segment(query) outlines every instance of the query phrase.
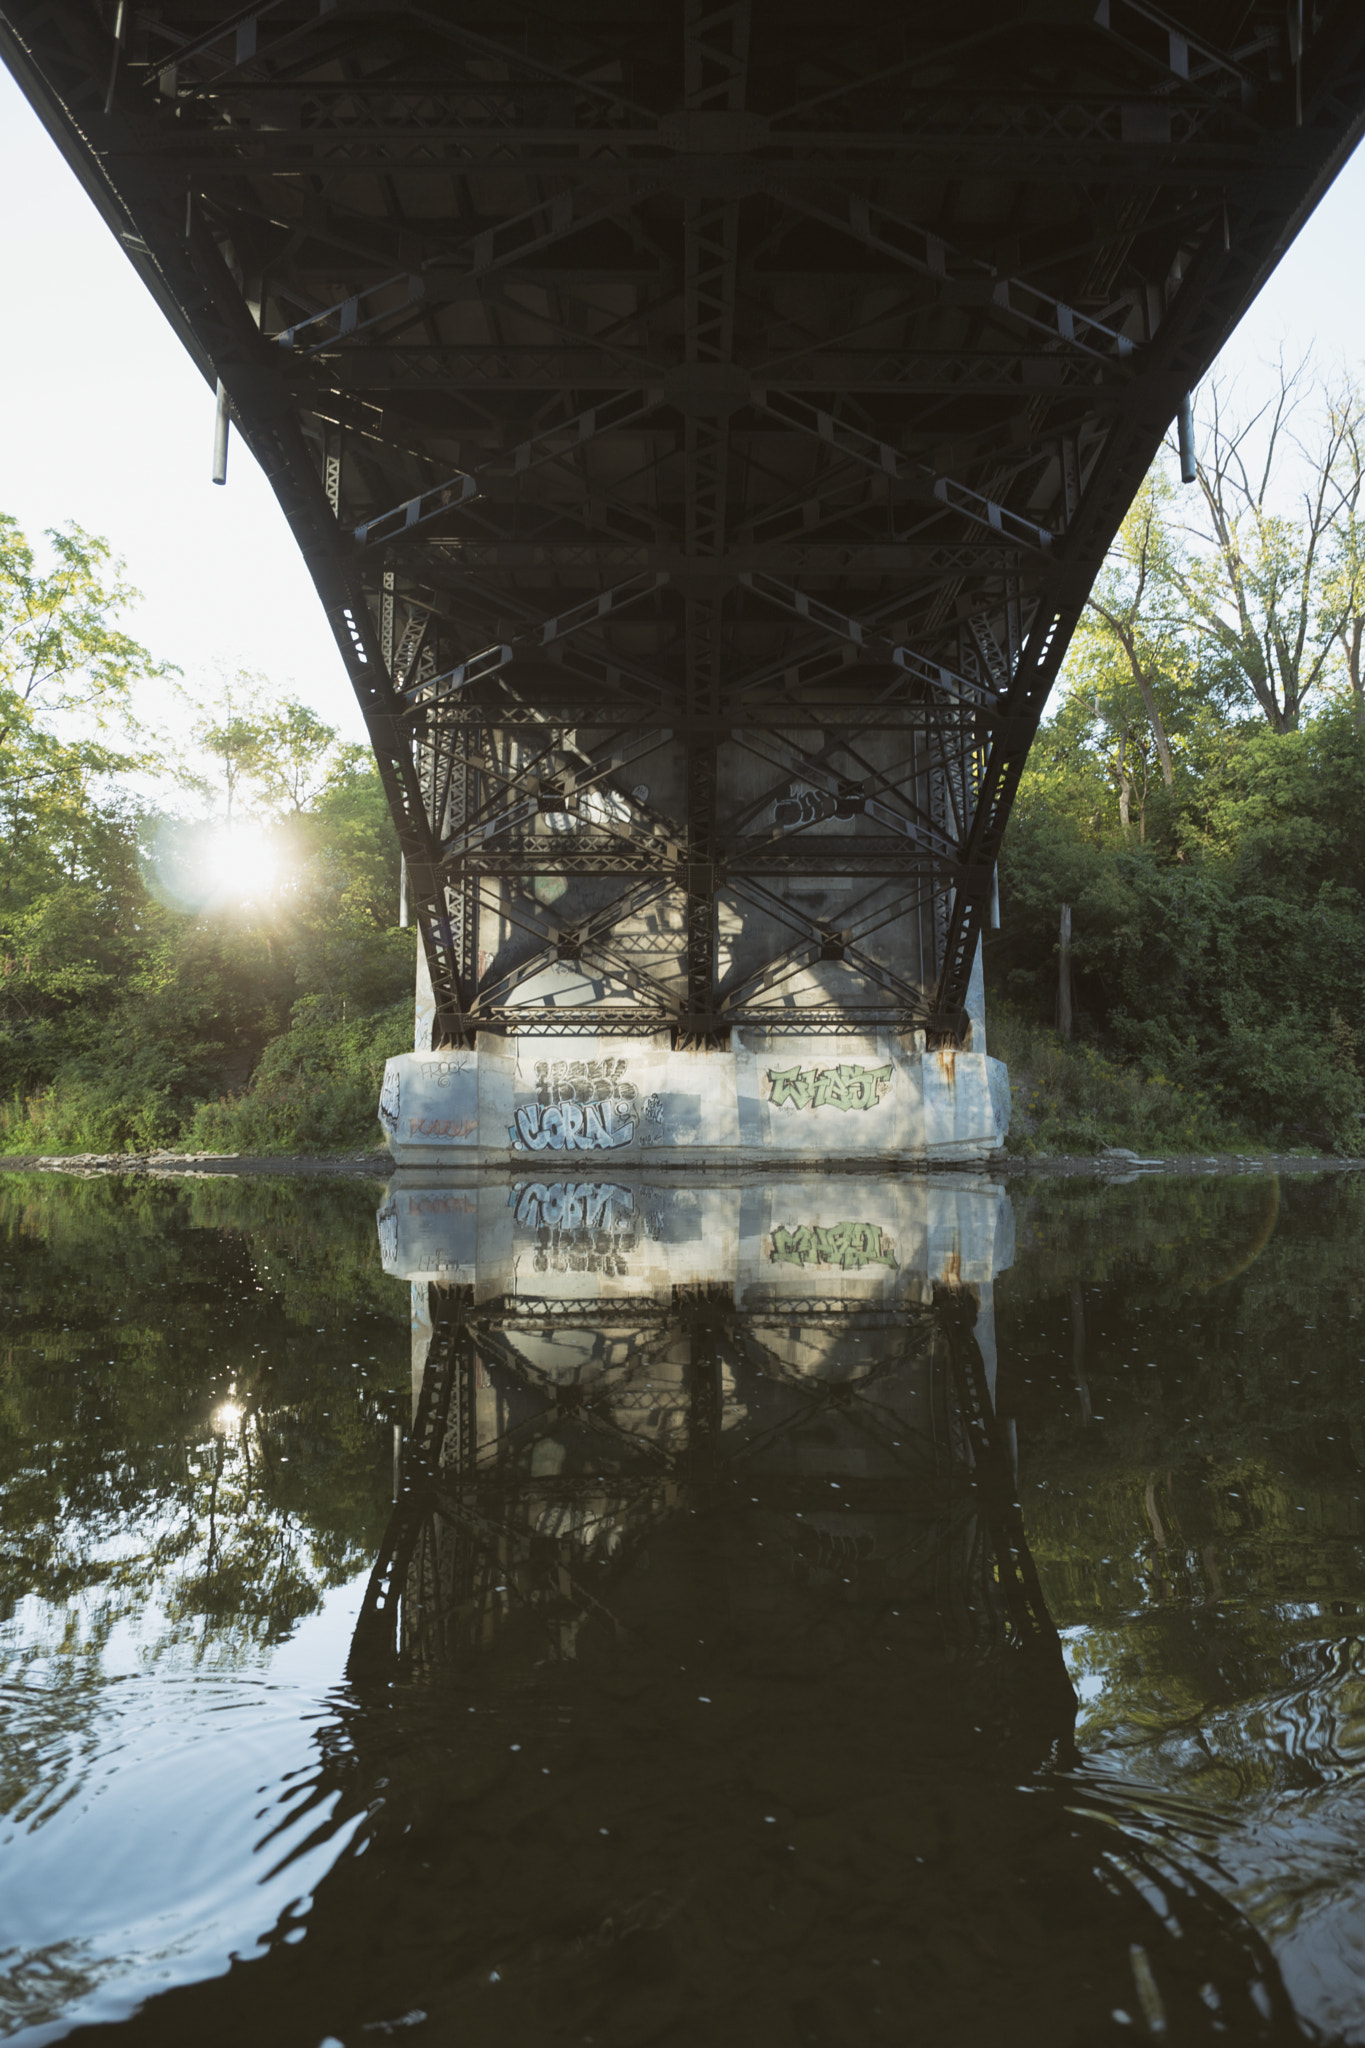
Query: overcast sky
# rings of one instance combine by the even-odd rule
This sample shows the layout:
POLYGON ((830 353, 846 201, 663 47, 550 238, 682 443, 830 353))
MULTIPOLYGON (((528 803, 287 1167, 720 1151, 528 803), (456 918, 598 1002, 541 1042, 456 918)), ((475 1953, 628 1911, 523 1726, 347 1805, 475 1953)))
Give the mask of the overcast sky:
MULTIPOLYGON (((14 514, 31 534, 72 519, 111 540, 145 597, 128 625, 160 656, 180 663, 190 681, 207 681, 214 666, 261 670, 357 738, 362 732, 339 657, 282 515, 244 446, 234 441, 226 490, 210 484, 213 398, 12 81, 0 66, 0 276, 8 316, 0 325, 0 510, 14 514)), ((1347 167, 1225 351, 1223 363, 1246 390, 1283 343, 1294 357, 1314 347, 1324 368, 1363 363, 1365 306, 1361 224, 1365 217, 1364 152, 1347 167)))

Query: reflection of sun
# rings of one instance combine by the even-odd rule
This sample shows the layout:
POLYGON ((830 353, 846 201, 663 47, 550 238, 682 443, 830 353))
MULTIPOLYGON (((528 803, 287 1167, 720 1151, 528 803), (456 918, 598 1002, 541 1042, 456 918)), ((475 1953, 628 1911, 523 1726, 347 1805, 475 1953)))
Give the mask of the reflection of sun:
POLYGON ((1226 1284, 1248 1270, 1264 1249, 1272 1234, 1278 1219, 1280 1196, 1278 1174, 1271 1174, 1265 1184, 1259 1210, 1245 1246, 1235 1251, 1227 1269, 1202 1283, 1202 1291, 1207 1292, 1226 1284))
POLYGON ((281 864, 278 852, 260 826, 234 825, 216 831, 207 845, 207 861, 212 870, 212 883, 215 893, 241 901, 253 900, 269 894, 280 879, 281 864))
POLYGON ((221 1434, 226 1434, 238 1427, 244 1414, 244 1410, 241 1404, 229 1398, 220 1403, 212 1413, 211 1420, 214 1430, 221 1434))

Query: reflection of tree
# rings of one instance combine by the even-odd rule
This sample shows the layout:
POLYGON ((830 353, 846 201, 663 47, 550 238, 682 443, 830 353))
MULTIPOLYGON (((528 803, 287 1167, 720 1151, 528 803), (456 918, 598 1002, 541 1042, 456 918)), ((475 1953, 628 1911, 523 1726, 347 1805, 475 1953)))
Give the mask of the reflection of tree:
MULTIPOLYGON (((1024 1218, 1025 1255, 998 1290, 1003 1399, 1018 1415, 1024 1503, 1041 1581, 1064 1636, 1081 1705, 1080 1744, 1148 1785, 1143 1806, 1219 1858, 1222 1887, 1242 1898, 1263 1930, 1291 1951, 1300 1922, 1312 1916, 1324 1948, 1346 1953, 1357 1914, 1358 1803, 1365 1772, 1365 1702, 1359 1620, 1365 1571, 1365 1383, 1359 1374, 1365 1282, 1358 1257, 1365 1191, 1355 1179, 1254 1179, 1040 1187, 1024 1218), (1078 1297, 1082 1299, 1094 1427, 1078 1418, 1071 1357, 1078 1297)), ((1337 2015, 1321 1986, 1308 1993, 1329 2028, 1337 2015)))
POLYGON ((1275 1181, 1261 1175, 1181 1181, 1165 1177, 1100 1190, 1092 1183, 1045 1183, 1019 1204, 1023 1257, 1000 1284, 999 1315, 1010 1410, 1019 1417, 1034 1455, 1055 1469, 1077 1457, 1088 1470, 1113 1470, 1116 1459, 1163 1470, 1193 1455, 1263 1461, 1271 1470, 1313 1482, 1357 1469, 1350 1436, 1365 1427, 1365 1388, 1349 1329, 1365 1310, 1365 1268, 1350 1249, 1365 1236, 1365 1185, 1353 1177, 1275 1181), (1087 1373, 1092 1410, 1104 1419, 1103 1437, 1090 1439, 1069 1420, 1077 1405, 1071 1367, 1078 1290, 1085 1318, 1087 1373))
POLYGON ((280 1503, 272 1483, 267 1436, 258 1415, 243 1415, 236 1437, 220 1435, 211 1447, 187 1447, 186 1462, 190 1477, 182 1546, 158 1573, 166 1613, 173 1625, 201 1618, 216 1639, 227 1627, 237 1657, 285 1634, 294 1623, 319 1607, 323 1591, 353 1575, 359 1559, 351 1548, 310 1542, 301 1519, 280 1503), (257 1456, 253 1465, 250 1440, 257 1436, 257 1456))
POLYGON ((97 1655, 121 1621, 142 1629, 144 1655, 212 1644, 215 1659, 243 1657, 280 1636, 365 1561, 382 1520, 386 1426, 407 1367, 404 1305, 375 1273, 371 1189, 264 1184, 23 1180, 0 1182, 0 1253, 6 1269, 0 1340, 0 1598, 36 1597, 50 1609, 45 1636, 29 1632, 27 1655, 97 1655))

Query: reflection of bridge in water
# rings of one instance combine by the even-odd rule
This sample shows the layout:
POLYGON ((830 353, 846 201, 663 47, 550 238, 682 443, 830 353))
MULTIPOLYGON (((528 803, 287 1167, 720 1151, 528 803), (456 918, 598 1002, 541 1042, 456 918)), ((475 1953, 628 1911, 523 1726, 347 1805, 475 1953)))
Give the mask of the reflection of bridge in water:
MULTIPOLYGON (((1073 1744, 1074 1695, 1027 1544, 1016 1493, 1013 1427, 995 1409, 994 1281, 1013 1256, 1013 1217, 1005 1190, 982 1177, 867 1179, 847 1175, 721 1185, 694 1180, 396 1182, 378 1218, 386 1270, 413 1287, 413 1419, 400 1492, 354 1635, 349 1672, 361 1701, 423 1703, 421 1762, 380 1740, 388 1842, 414 1834, 438 1903, 455 1842, 498 1843, 480 1923, 531 2040, 603 2038, 675 2017, 689 2040, 866 2040, 1122 2040, 1130 2030, 1191 2041, 1299 2039, 1271 1958, 1193 1858, 1109 1783, 1087 1783, 1073 1744)), ((476 2031, 482 2007, 467 1984, 440 2008, 476 2031)))
POLYGON ((413 1292, 413 1415, 401 1485, 353 1635, 347 1679, 318 1722, 318 1764, 263 1802, 262 1856, 285 1861, 308 1841, 341 1844, 327 1875, 227 1978, 152 2000, 129 2034, 141 2048, 211 2037, 298 2048, 396 2033, 490 2048, 571 2048, 592 2043, 780 2048, 1030 2047, 1160 2036, 1188 2043, 1300 2041, 1272 1957, 1220 1889, 1215 1854, 1075 1755, 1073 1694, 1016 1503, 1012 1430, 995 1405, 994 1286, 1013 1249, 1009 1198, 985 1177, 810 1175, 738 1184, 677 1175, 571 1180, 397 1179, 378 1216, 385 1269, 413 1292))
POLYGON ((565 1655, 584 1627, 619 1626, 654 1603, 651 1547, 670 1519, 723 1499, 746 1526, 744 1577, 728 1593, 754 1627, 801 1628, 827 1599, 851 1613, 934 1594, 981 1629, 1033 1644, 1050 1638, 1012 1510, 1008 1452, 994 1419, 990 1291, 1010 1222, 1007 1201, 991 1184, 849 1180, 721 1187, 580 1181, 395 1191, 380 1221, 392 1267, 446 1271, 445 1281, 414 1281, 415 1412, 407 1488, 361 1631, 369 1648, 402 1616, 397 1647, 420 1661, 532 1612, 565 1655))
POLYGON ((704 1510, 724 1516, 735 1545, 722 1599, 733 1619, 790 1647, 832 1614, 858 1632, 883 1626, 890 1605, 924 1617, 953 1654, 976 1659, 1007 1647, 1029 1658, 1058 1701, 1070 1694, 1015 1507, 1010 1436, 995 1414, 992 1286, 1011 1253, 1011 1210, 1002 1189, 981 1179, 870 1181, 853 1177, 720 1186, 632 1181, 396 1186, 379 1218, 387 1268, 413 1282, 414 1417, 403 1489, 357 1635, 354 1670, 458 1660, 506 1630, 543 1632, 549 1656, 573 1656, 582 1633, 647 1631, 659 1602, 658 1548, 675 1544, 669 1526, 704 1510))

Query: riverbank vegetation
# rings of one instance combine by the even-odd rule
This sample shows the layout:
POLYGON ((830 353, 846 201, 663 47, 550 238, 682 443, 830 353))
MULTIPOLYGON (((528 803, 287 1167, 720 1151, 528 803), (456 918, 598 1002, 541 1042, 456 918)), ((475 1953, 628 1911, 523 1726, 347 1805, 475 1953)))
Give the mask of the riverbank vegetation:
POLYGON ((1210 390, 1197 480, 1183 487, 1164 457, 1139 492, 1072 642, 1058 692, 1022 780, 1000 868, 1001 929, 986 942, 990 1045, 1012 1064, 1022 1149, 1092 1152, 1105 1143, 1172 1152, 1263 1146, 1365 1152, 1365 529, 1361 514, 1363 403, 1351 389, 1332 392, 1286 375, 1262 413, 1234 422, 1210 390), (1070 973, 1061 962, 1061 906, 1070 907, 1070 973), (1067 1007, 1073 1019, 1069 1044, 1056 1030, 1067 1007))
MULTIPOLYGON (((1234 421, 1214 387, 1202 394, 1199 475, 1185 487, 1164 455, 1140 491, 1082 618, 1020 789, 1000 867, 1001 928, 986 939, 989 1044, 1011 1067, 1017 1151, 1365 1150, 1365 404, 1350 386, 1329 390, 1304 372, 1280 376, 1261 411, 1234 421)), ((0 517, 0 1151, 11 1155, 152 1148, 291 1153, 370 1146, 383 1059, 410 1044, 414 934, 398 927, 399 852, 371 755, 259 677, 229 676, 196 696, 120 626, 135 594, 105 544, 72 525, 36 546, 0 517)))
POLYGON ((230 676, 196 698, 116 624, 134 594, 105 544, 72 526, 35 548, 11 519, 0 519, 0 1151, 15 1155, 161 1147, 264 1151, 326 1150, 374 1143, 374 1107, 385 1057, 411 1043, 412 932, 398 929, 398 846, 369 749, 346 743, 304 703, 277 696, 259 677, 230 676), (169 733, 149 722, 152 704, 168 710, 169 733))

